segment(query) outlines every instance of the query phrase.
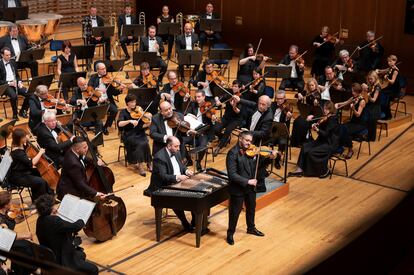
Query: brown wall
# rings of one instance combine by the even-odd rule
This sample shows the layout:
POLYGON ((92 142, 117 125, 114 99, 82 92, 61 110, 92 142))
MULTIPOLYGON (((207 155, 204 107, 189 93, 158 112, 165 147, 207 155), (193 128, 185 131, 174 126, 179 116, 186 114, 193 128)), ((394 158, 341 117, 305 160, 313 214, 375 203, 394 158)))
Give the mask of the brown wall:
MULTIPOLYGON (((400 66, 402 73, 410 78, 410 82, 414 84, 414 69, 411 69, 411 64, 414 64, 414 35, 404 34, 404 25, 406 1, 402 0, 272 0, 216 0, 212 2, 217 12, 222 13, 223 23, 223 39, 234 48, 243 48, 246 43, 250 42, 256 45, 261 37, 263 38, 261 51, 278 60, 282 54, 286 53, 290 44, 297 44, 303 51, 311 47, 311 41, 319 33, 321 26, 328 25, 334 33, 341 27, 349 30, 349 38, 345 40, 345 44, 354 45, 363 40, 368 29, 376 30, 377 36, 384 36, 381 42, 385 49, 385 55, 396 54, 403 63, 400 66), (243 26, 235 25, 235 16, 241 16, 243 20, 243 26)), ((203 11, 207 1, 199 0, 190 0, 170 1, 152 0, 150 7, 143 1, 137 1, 138 11, 145 10, 150 21, 155 22, 155 18, 159 13, 163 4, 169 5, 172 14, 179 12, 186 14, 199 12, 203 11)), ((306 58, 311 60, 312 52, 306 58)))

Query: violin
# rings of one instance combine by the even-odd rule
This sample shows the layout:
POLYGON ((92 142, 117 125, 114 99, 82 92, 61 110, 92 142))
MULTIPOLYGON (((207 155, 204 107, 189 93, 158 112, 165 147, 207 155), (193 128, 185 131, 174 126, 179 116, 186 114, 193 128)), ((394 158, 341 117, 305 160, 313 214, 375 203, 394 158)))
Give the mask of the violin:
POLYGON ((111 85, 115 88, 119 90, 120 90, 122 86, 125 86, 122 82, 120 78, 117 76, 113 76, 112 73, 107 73, 106 75, 102 77, 102 83, 104 83, 106 85, 111 85))
POLYGON ((289 112, 292 113, 293 113, 293 106, 285 101, 281 106, 280 104, 280 107, 283 113, 284 112, 285 114, 289 112))
POLYGON ((346 61, 345 65, 347 68, 351 68, 352 69, 354 65, 353 62, 352 58, 349 58, 347 62, 346 61))
POLYGON ((97 90, 91 86, 88 86, 86 90, 82 92, 82 94, 84 98, 89 100, 89 99, 95 102, 99 100, 99 99, 102 95, 102 93, 98 90, 97 90))
POLYGON ((10 219, 15 220, 16 223, 20 223, 21 222, 29 215, 30 215, 30 210, 27 204, 17 205, 19 204, 11 204, 10 207, 7 212, 7 215, 10 219))
POLYGON ((181 97, 184 97, 190 94, 190 90, 183 82, 179 82, 173 86, 172 89, 176 94, 178 92, 181 97))
POLYGON ((325 42, 337 43, 336 42, 338 38, 337 39, 336 35, 334 35, 328 34, 324 39, 325 42))
POLYGON ((191 130, 190 123, 179 118, 176 112, 174 112, 172 116, 167 120, 167 125, 171 128, 177 128, 178 130, 179 131, 185 133, 190 130, 191 130))
POLYGON ((272 58, 268 57, 263 54, 258 54, 256 56, 256 60, 258 61, 262 61, 266 56, 267 58, 267 60, 272 60, 272 58))
POLYGON ((71 105, 67 104, 65 100, 63 98, 59 99, 54 98, 52 95, 48 94, 46 99, 43 99, 43 103, 45 108, 47 109, 51 109, 55 108, 59 110, 63 110, 67 108, 68 107, 72 107, 71 105))
POLYGON ((256 79, 251 83, 251 87, 255 88, 263 79, 263 76, 260 76, 260 77, 256 79))
POLYGON ((130 111, 129 112, 132 118, 134 119, 143 121, 144 124, 148 124, 151 123, 152 119, 152 114, 148 112, 146 112, 141 108, 143 107, 138 106, 137 107, 133 109, 130 111))
POLYGON ((270 157, 273 151, 270 147, 265 146, 261 146, 260 148, 252 144, 250 144, 249 148, 247 148, 245 152, 247 156, 252 157, 259 155, 262 157, 270 157))
POLYGON ((149 88, 153 88, 157 86, 157 79, 153 74, 149 73, 148 75, 144 76, 142 76, 142 78, 143 86, 147 86, 149 88))
POLYGON ((226 84, 224 80, 224 76, 221 76, 217 71, 213 71, 209 74, 207 74, 206 79, 209 83, 213 82, 217 85, 222 85, 222 83, 224 83, 226 84))
POLYGON ((199 106, 200 110, 200 112, 204 115, 206 115, 209 119, 213 118, 211 117, 216 114, 216 112, 215 105, 209 101, 205 101, 199 106))

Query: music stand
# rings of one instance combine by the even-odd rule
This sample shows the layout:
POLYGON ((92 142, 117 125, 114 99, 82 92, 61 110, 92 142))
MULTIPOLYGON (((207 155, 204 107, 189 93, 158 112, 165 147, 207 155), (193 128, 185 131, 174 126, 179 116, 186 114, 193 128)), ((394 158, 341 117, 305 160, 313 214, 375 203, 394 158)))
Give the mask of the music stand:
POLYGON ((145 62, 149 63, 150 67, 152 68, 157 66, 158 60, 157 56, 158 57, 156 52, 134 52, 133 55, 133 64, 134 66, 138 66, 143 62, 145 62))
POLYGON ((43 59, 45 52, 45 48, 39 48, 41 49, 26 50, 21 52, 18 62, 25 62, 36 61, 42 59, 43 59))
POLYGON ((99 120, 103 120, 109 108, 109 104, 105 104, 103 105, 102 105, 91 107, 86 108, 83 112, 80 121, 80 123, 95 122, 95 123, 99 120))
POLYGON ((8 84, 2 84, 4 85, 0 85, 0 97, 2 97, 6 91, 9 86, 8 84))
POLYGON ((220 32, 222 29, 222 20, 220 19, 211 19, 201 18, 200 21, 200 30, 203 31, 210 30, 208 31, 220 32))
POLYGON ((104 62, 106 66, 107 72, 114 72, 121 71, 123 68, 125 64, 125 60, 123 59, 119 60, 107 60, 104 62))
POLYGON ((86 72, 72 72, 68 73, 63 73, 60 75, 59 82, 62 88, 71 88, 77 86, 77 80, 79 77, 83 77, 86 78, 86 72))
POLYGON ((210 49, 208 57, 211 60, 231 60, 233 56, 233 49, 210 49))
POLYGON ((264 75, 265 73, 268 78, 275 78, 275 84, 274 88, 276 91, 277 86, 278 78, 290 78, 291 74, 292 67, 290 66, 286 66, 276 65, 274 66, 266 66, 264 69, 264 75))
POLYGON ((96 27, 93 27, 92 30, 92 35, 95 37, 109 38, 114 35, 114 26, 100 26, 96 27))
POLYGON ((202 62, 202 51, 200 50, 179 50, 178 55, 178 64, 181 65, 200 65, 202 62))
POLYGON ((49 74, 47 75, 33 77, 29 85, 28 90, 29 93, 34 92, 39 85, 44 85, 48 87, 48 88, 50 87, 55 75, 53 74, 49 74))
MULTIPOLYGON (((156 99, 158 95, 157 90, 157 88, 132 88, 134 89, 129 89, 128 94, 132 94, 136 96, 137 100, 137 103, 144 109, 146 109, 150 103, 156 99)), ((153 103, 152 105, 148 111, 152 112, 153 110, 154 114, 156 112, 156 108, 152 108, 154 106, 156 107, 158 104, 153 103)))
POLYGON ((87 44, 89 45, 84 45, 72 46, 71 50, 76 56, 77 60, 82 60, 82 64, 81 65, 82 67, 86 65, 88 70, 91 68, 91 64, 94 57, 96 44, 87 44), (84 63, 85 60, 90 60, 90 62, 87 62, 87 64, 84 63))
POLYGON ((121 36, 129 36, 138 37, 146 35, 145 34, 145 25, 141 24, 132 24, 128 25, 123 25, 122 27, 121 36))
POLYGON ((23 6, 21 7, 4 8, 3 11, 3 19, 1 20, 8 21, 13 22, 13 23, 19 20, 24 20, 28 18, 29 8, 28 6, 23 6))

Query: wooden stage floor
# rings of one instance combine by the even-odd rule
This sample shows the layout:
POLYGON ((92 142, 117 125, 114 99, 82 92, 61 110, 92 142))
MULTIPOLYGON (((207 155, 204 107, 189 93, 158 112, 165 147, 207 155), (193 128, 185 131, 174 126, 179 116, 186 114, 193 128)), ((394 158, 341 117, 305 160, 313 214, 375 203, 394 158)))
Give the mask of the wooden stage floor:
MULTIPOLYGON (((143 191, 149 184, 150 174, 143 178, 129 167, 125 167, 123 161, 117 162, 119 139, 115 128, 110 128, 110 135, 105 137, 105 146, 100 149, 103 158, 114 172, 116 179, 115 190, 120 190, 117 194, 125 201, 128 213, 126 224, 116 237, 104 243, 96 243, 86 237, 84 233, 80 233, 88 259, 98 264, 102 270, 102 274, 118 273, 131 274, 276 274, 296 274, 305 272, 337 251, 353 240, 398 204, 413 187, 414 181, 413 169, 414 137, 412 122, 408 122, 400 126, 389 130, 389 136, 371 144, 372 153, 369 157, 367 145, 364 143, 359 160, 355 156, 348 162, 350 177, 344 177, 344 165, 338 162, 333 179, 303 178, 288 178, 291 193, 256 213, 256 223, 258 228, 267 235, 263 238, 247 235, 244 214, 241 215, 235 236, 235 246, 229 246, 225 241, 228 218, 227 208, 219 206, 212 208, 209 227, 212 232, 202 237, 200 248, 195 248, 195 235, 182 233, 178 218, 168 218, 163 224, 161 243, 155 242, 155 225, 150 222, 154 217, 154 211, 150 204, 150 199, 143 196, 143 191)), ((208 166, 225 170, 225 154, 219 154, 214 163, 209 161, 208 166)), ((293 170, 299 150, 293 148, 288 171, 293 170)), ((414 112, 414 98, 406 96, 407 106, 410 113, 414 112)), ((231 62, 231 76, 235 77, 237 58, 231 62)), ((37 215, 28 218, 34 231, 37 215)), ((25 224, 18 224, 17 231, 25 231, 25 224)))

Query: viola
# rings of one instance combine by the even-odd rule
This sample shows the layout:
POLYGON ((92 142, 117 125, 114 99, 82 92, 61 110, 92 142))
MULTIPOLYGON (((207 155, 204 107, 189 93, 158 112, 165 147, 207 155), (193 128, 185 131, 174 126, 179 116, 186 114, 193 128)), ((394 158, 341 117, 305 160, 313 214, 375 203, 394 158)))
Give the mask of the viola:
POLYGON ((23 204, 19 205, 17 204, 11 204, 10 207, 7 212, 7 216, 11 219, 16 221, 16 223, 20 223, 22 221, 29 215, 30 215, 30 209, 27 204, 23 204))
POLYGON ((176 112, 174 112, 172 116, 167 120, 167 125, 171 128, 177 128, 178 130, 179 131, 185 133, 190 130, 191 130, 190 123, 179 118, 176 112))
POLYGON ((138 106, 137 107, 133 109, 130 111, 129 112, 132 118, 134 119, 143 121, 144 124, 148 124, 151 123, 152 119, 152 114, 148 112, 146 112, 141 108, 143 107, 138 106))
POLYGON ((173 86, 172 89, 176 94, 178 92, 181 97, 184 97, 190 93, 190 89, 182 82, 179 82, 173 86))
POLYGON ((51 109, 55 108, 60 110, 64 110, 65 109, 68 107, 72 107, 71 105, 67 104, 65 100, 63 98, 59 99, 54 98, 52 95, 48 94, 47 98, 43 100, 44 107, 47 109, 51 109))
POLYGON ((97 90, 91 86, 88 86, 86 90, 82 92, 83 97, 88 100, 90 99, 91 100, 95 102, 99 100, 99 99, 102 95, 102 93, 98 90, 97 90))
POLYGON ((328 34, 324 39, 325 43, 326 42, 336 43, 336 42, 338 38, 336 36, 337 32, 335 35, 328 34))
POLYGON ((250 144, 249 148, 247 148, 245 152, 247 156, 252 157, 259 155, 262 157, 270 157, 273 151, 270 147, 265 146, 261 146, 260 148, 252 144, 250 144))
POLYGON ((200 110, 201 113, 211 119, 213 115, 217 114, 216 113, 215 105, 209 101, 205 101, 199 106, 200 110))

